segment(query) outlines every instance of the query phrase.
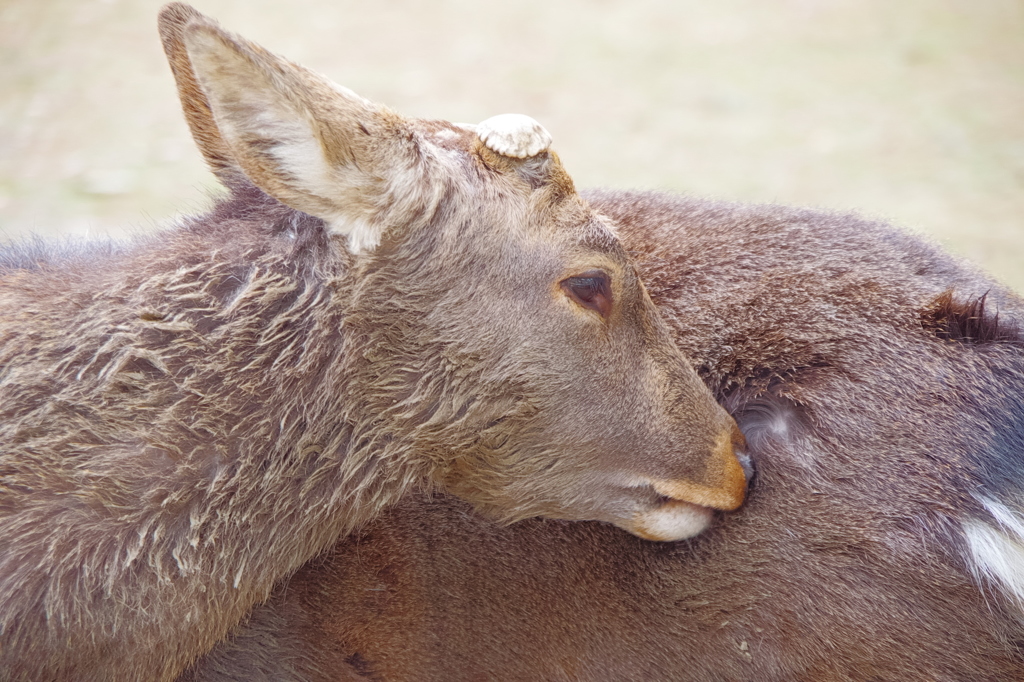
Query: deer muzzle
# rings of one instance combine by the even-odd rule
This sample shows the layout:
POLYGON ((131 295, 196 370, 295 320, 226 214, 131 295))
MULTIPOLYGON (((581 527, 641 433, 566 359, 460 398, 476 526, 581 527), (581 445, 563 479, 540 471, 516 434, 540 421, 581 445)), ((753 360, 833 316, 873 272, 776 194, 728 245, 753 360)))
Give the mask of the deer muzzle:
POLYGON ((649 478, 645 480, 661 498, 654 508, 637 513, 626 529, 645 539, 661 541, 672 541, 693 537, 708 527, 713 519, 715 510, 730 511, 737 509, 744 501, 750 469, 740 459, 747 460, 743 450, 745 442, 738 428, 734 425, 717 436, 702 479, 698 481, 649 478))

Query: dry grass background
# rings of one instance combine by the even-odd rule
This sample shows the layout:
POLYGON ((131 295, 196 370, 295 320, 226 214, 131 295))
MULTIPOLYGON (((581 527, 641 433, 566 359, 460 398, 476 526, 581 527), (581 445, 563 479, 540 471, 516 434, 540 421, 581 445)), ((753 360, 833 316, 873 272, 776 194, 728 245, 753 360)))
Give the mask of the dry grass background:
MULTIPOLYGON (((556 148, 579 185, 670 189, 732 199, 813 205, 880 216, 933 236, 1024 292, 1024 3, 1016 0, 527 0, 513 2, 378 0, 195 0, 195 6, 239 32, 405 114, 474 122, 504 111, 531 114, 553 133, 556 148)), ((189 139, 154 27, 159 0, 0 0, 0 240, 33 231, 48 234, 116 234, 152 228, 181 211, 200 211, 215 185, 189 139)))

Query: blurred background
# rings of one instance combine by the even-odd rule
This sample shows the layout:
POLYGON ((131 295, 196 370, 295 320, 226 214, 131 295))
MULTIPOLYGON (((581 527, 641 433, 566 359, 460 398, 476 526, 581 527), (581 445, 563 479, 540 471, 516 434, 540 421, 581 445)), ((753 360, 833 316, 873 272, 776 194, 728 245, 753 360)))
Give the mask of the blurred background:
MULTIPOLYGON (((664 189, 735 200, 810 205, 880 217, 929 235, 1024 292, 1024 4, 1019 0, 525 0, 501 3, 464 0, 195 0, 194 5, 229 28, 405 114, 475 123, 499 112, 529 113, 552 132, 557 150, 579 186, 664 189)), ((155 29, 160 0, 0 0, 0 242, 26 234, 120 235, 155 228, 178 213, 202 211, 217 188, 188 135, 155 29)))

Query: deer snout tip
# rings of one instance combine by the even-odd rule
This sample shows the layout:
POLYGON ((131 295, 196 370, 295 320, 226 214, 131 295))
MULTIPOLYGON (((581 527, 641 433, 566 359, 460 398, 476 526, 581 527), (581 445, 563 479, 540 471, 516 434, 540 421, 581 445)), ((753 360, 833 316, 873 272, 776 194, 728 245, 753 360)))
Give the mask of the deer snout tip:
POLYGON ((745 441, 742 434, 734 424, 719 434, 710 455, 704 476, 701 481, 653 479, 649 482, 657 493, 673 500, 724 511, 736 510, 745 500, 747 483, 752 474, 750 459, 744 451, 745 441))
POLYGON ((644 509, 620 526, 637 536, 653 541, 675 541, 692 537, 702 532, 712 524, 715 510, 732 511, 739 507, 744 501, 748 481, 752 475, 750 459, 745 452, 745 440, 736 425, 731 425, 717 436, 707 458, 707 464, 699 480, 646 478, 638 479, 637 485, 648 485, 663 498, 652 508, 644 509))
POLYGON ((742 504, 746 495, 747 485, 753 474, 751 459, 747 454, 745 437, 733 421, 728 428, 720 434, 716 442, 711 462, 708 468, 709 479, 714 480, 716 468, 720 472, 718 489, 721 496, 720 505, 708 505, 718 509, 731 512, 742 504))

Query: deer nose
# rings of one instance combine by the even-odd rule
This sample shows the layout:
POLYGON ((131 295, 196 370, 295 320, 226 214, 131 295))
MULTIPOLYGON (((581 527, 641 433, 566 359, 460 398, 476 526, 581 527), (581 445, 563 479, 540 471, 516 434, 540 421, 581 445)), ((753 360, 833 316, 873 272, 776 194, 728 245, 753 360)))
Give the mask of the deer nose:
POLYGON ((750 470, 749 459, 743 452, 745 448, 745 438, 734 423, 718 434, 703 475, 699 481, 662 479, 651 479, 649 482, 657 493, 673 500, 730 512, 739 507, 745 498, 746 488, 750 470))

